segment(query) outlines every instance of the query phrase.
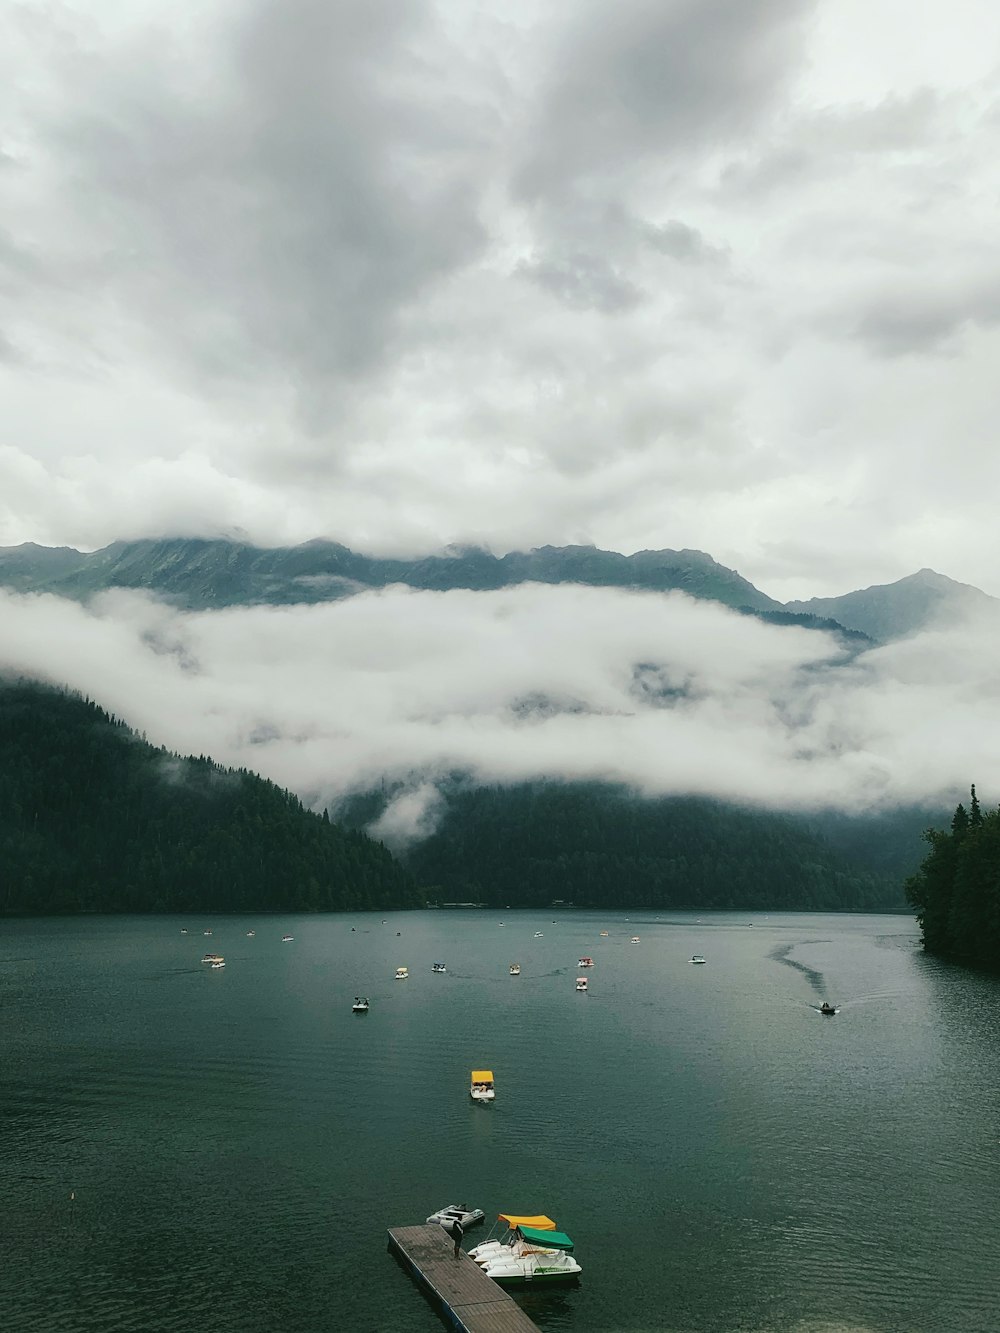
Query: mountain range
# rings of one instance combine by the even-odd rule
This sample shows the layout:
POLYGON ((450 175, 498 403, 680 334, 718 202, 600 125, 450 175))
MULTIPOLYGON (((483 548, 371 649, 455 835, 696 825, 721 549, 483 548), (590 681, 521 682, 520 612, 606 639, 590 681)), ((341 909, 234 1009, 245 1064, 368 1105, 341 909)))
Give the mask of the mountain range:
POLYGON ((780 603, 707 554, 694 550, 641 551, 629 556, 591 546, 545 547, 498 556, 478 547, 449 548, 444 554, 409 560, 366 556, 333 541, 317 540, 290 547, 262 548, 236 541, 174 538, 117 542, 89 554, 67 547, 50 548, 30 543, 0 549, 0 586, 22 593, 48 593, 81 600, 113 588, 145 589, 185 609, 198 610, 244 605, 316 604, 396 584, 427 590, 495 590, 525 583, 566 584, 664 592, 677 590, 696 598, 711 600, 776 623, 798 624, 880 642, 901 638, 933 624, 951 624, 971 612, 998 617, 1000 600, 927 568, 897 581, 838 596, 780 603))

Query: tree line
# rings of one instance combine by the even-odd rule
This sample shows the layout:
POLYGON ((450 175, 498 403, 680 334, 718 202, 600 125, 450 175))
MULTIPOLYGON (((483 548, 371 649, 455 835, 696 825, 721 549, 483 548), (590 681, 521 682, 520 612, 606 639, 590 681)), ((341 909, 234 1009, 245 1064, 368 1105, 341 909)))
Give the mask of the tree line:
POLYGON ((932 954, 1000 969, 1000 810, 983 813, 973 784, 968 811, 961 802, 955 810, 949 830, 929 829, 923 835, 930 848, 918 872, 906 882, 907 898, 916 910, 925 949, 932 954))
POLYGON ((0 913, 163 912, 377 909, 413 907, 423 903, 412 878, 380 842, 305 809, 298 797, 247 770, 224 768, 204 756, 184 758, 154 746, 90 700, 31 682, 0 683, 0 913))
MULTIPOLYGON (((447 901, 476 901, 501 906, 546 906, 559 899, 581 906, 660 909, 865 910, 905 910, 899 878, 878 875, 850 863, 796 820, 700 798, 646 798, 611 784, 540 782, 507 787, 443 787, 444 812, 434 833, 400 855, 429 898, 447 901)), ((372 796, 357 803, 354 816, 376 817, 380 802, 372 796)))

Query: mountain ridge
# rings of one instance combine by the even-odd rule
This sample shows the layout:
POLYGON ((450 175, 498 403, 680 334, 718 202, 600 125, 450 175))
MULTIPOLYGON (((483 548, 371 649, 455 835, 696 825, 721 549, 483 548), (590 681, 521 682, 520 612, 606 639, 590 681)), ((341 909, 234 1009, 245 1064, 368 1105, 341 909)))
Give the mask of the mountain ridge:
POLYGON ((793 624, 880 642, 905 636, 934 623, 952 624, 968 613, 1000 615, 1000 600, 926 567, 891 584, 875 585, 838 596, 779 602, 705 552, 688 548, 638 551, 629 556, 590 545, 546 546, 495 556, 483 547, 453 546, 439 554, 409 559, 363 555, 329 539, 314 539, 294 546, 264 547, 222 538, 150 538, 115 542, 91 553, 30 543, 0 548, 0 586, 19 592, 47 592, 81 601, 112 588, 145 589, 189 611, 244 605, 314 604, 342 599, 364 591, 400 584, 416 589, 493 591, 529 582, 684 593, 782 624, 793 624))

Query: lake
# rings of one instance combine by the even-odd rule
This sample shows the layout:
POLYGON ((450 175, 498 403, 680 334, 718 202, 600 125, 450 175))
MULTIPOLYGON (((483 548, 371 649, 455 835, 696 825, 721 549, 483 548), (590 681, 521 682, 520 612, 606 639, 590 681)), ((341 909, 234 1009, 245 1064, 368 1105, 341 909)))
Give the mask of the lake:
POLYGON ((548 912, 459 911, 241 918, 105 917, 0 921, 0 1242, 0 1324, 7 1333, 156 1333, 210 1326, 215 1333, 439 1332, 438 1318, 386 1250, 386 1228, 415 1223, 451 1201, 484 1208, 489 1221, 466 1236, 467 1247, 485 1236, 496 1212, 547 1213, 574 1238, 584 1277, 577 1289, 520 1298, 542 1329, 634 1333, 944 1333, 1000 1327, 1000 982, 923 957, 910 918, 866 915, 625 915, 555 910, 548 912), (496 1103, 474 1106, 467 1093, 471 1068, 495 1071, 496 1103), (578 957, 593 955, 589 993, 575 992, 578 957), (206 950, 225 954, 227 968, 214 971, 199 962, 206 950), (371 997, 367 1016, 350 1013, 355 994, 371 997), (842 1005, 835 1018, 816 1012, 823 998, 842 1005))

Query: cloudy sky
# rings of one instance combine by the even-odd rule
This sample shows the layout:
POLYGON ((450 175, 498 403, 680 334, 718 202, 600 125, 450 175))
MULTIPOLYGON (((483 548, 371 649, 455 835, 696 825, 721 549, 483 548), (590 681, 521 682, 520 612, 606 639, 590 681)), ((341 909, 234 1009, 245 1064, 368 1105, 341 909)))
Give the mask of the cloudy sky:
POLYGON ((0 23, 0 545, 31 541, 91 548, 128 536, 234 534, 267 545, 327 536, 369 552, 415 554, 466 541, 507 549, 585 541, 626 552, 661 547, 704 549, 778 599, 840 593, 930 567, 1000 595, 1000 451, 995 447, 1000 351, 1000 6, 981 0, 551 0, 439 0, 10 0, 0 23))

